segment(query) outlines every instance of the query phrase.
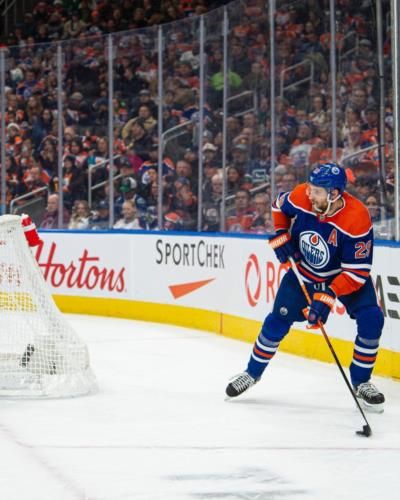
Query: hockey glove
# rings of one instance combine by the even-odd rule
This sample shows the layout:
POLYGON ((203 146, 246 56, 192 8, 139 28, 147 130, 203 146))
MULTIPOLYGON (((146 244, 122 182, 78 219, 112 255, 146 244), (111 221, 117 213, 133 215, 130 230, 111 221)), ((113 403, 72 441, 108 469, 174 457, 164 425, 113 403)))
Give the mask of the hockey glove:
POLYGON ((281 231, 283 232, 278 232, 276 236, 269 240, 269 243, 274 251, 279 261, 283 264, 287 262, 289 257, 295 258, 295 249, 292 243, 290 234, 286 231, 281 231))
POLYGON ((326 291, 320 292, 314 292, 312 303, 311 303, 308 315, 308 322, 310 326, 316 326, 319 322, 326 323, 329 315, 334 305, 336 298, 336 294, 331 288, 327 287, 326 291))

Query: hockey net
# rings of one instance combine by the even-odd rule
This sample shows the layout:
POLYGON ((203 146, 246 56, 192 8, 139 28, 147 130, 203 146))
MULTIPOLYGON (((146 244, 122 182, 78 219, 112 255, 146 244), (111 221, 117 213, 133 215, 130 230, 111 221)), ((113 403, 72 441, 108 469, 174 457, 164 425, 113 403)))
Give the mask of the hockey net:
POLYGON ((0 216, 0 396, 17 397, 69 397, 87 394, 95 391, 97 386, 95 377, 90 367, 87 347, 77 335, 60 312, 54 302, 37 263, 26 240, 21 224, 21 217, 13 215, 0 216))

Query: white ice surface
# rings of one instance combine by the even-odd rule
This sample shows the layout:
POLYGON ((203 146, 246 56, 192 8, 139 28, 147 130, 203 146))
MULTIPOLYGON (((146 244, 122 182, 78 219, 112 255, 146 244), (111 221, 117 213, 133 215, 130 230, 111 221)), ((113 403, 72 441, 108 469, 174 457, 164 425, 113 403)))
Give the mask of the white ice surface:
POLYGON ((92 396, 63 400, 0 400, 0 500, 115 500, 248 499, 255 500, 296 499, 399 500, 400 493, 400 384, 389 379, 376 378, 375 382, 388 398, 384 414, 367 414, 374 434, 369 438, 357 436, 354 431, 362 429, 363 421, 335 365, 324 364, 278 353, 259 384, 240 399, 224 402, 224 391, 228 378, 245 368, 251 348, 249 344, 198 331, 148 323, 82 316, 67 316, 70 322, 88 344, 93 368, 98 377, 100 392, 92 396))

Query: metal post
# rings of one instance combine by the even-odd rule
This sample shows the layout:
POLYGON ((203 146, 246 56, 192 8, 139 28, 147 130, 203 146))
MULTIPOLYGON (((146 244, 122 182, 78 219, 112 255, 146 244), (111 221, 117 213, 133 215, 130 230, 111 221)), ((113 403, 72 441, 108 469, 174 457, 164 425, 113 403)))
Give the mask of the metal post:
POLYGON ((386 190, 386 168, 385 147, 386 143, 385 138, 385 86, 384 77, 385 79, 383 53, 382 10, 381 0, 376 0, 377 37, 378 57, 379 90, 380 92, 379 101, 379 160, 380 168, 379 173, 380 185, 380 201, 382 206, 381 211, 381 220, 386 218, 387 201, 386 190))
POLYGON ((269 5, 269 15, 270 37, 270 109, 271 131, 271 141, 270 170, 271 192, 272 199, 276 196, 275 177, 276 149, 275 146, 276 128, 275 105, 275 27, 274 18, 276 6, 275 0, 270 0, 269 5))
POLYGON ((158 30, 158 136, 159 140, 158 149, 158 205, 157 209, 158 215, 157 217, 158 221, 158 229, 163 229, 163 187, 162 183, 163 171, 163 151, 164 147, 163 140, 163 52, 162 25, 158 25, 158 30))
POLYGON ((113 99, 114 95, 113 76, 113 42, 112 35, 109 35, 107 40, 108 56, 108 136, 109 174, 109 228, 112 228, 114 224, 114 166, 114 112, 113 99))
POLYGON ((395 207, 395 238, 398 242, 400 239, 400 220, 399 197, 400 193, 399 186, 400 178, 399 171, 400 165, 399 142, 400 138, 399 129, 400 107, 400 102, 399 87, 400 83, 399 62, 400 53, 399 52, 399 28, 400 14, 399 5, 397 0, 391 0, 391 47, 392 55, 391 59, 393 76, 392 74, 393 88, 393 130, 394 144, 395 186, 394 209, 395 207))
POLYGON ((4 13, 4 27, 5 33, 8 37, 9 32, 8 25, 8 3, 6 2, 4 13))
POLYGON ((6 213, 6 169, 5 165, 6 157, 6 141, 5 118, 6 103, 5 102, 5 50, 0 49, 0 102, 1 124, 0 123, 1 131, 1 146, 0 144, 1 152, 1 213, 2 215, 6 213))
POLYGON ((331 32, 330 41, 330 65, 331 81, 332 103, 332 153, 333 161, 336 162, 337 160, 337 131, 336 100, 336 80, 337 76, 336 71, 336 23, 335 0, 330 0, 330 34, 331 32))
POLYGON ((220 214, 221 218, 220 223, 220 231, 225 232, 225 202, 227 187, 226 185, 227 181, 226 162, 227 150, 227 130, 228 106, 227 102, 228 96, 228 38, 229 22, 227 8, 225 5, 224 9, 223 26, 223 77, 224 81, 223 90, 223 123, 222 160, 223 181, 222 190, 222 198, 220 214))
POLYGON ((59 196, 58 205, 58 228, 62 228, 64 223, 63 216, 64 209, 63 196, 63 106, 62 95, 63 91, 62 72, 62 46, 60 42, 57 45, 57 122, 58 152, 58 192, 59 196))
POLYGON ((204 68, 205 64, 204 49, 204 18, 203 14, 200 18, 199 34, 200 38, 199 67, 200 91, 199 96, 199 126, 198 131, 199 135, 198 142, 198 190, 197 197, 198 195, 197 231, 200 232, 202 228, 202 202, 203 170, 203 142, 204 120, 204 103, 205 75, 204 68))

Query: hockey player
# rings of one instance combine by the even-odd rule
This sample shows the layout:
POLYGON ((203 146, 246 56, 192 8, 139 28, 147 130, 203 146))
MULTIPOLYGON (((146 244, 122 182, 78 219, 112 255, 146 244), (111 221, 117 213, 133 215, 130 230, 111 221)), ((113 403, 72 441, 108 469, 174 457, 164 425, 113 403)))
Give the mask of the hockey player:
MULTIPOLYGON (((364 406, 378 412, 383 411, 384 395, 369 381, 376 360, 384 319, 370 275, 373 250, 373 232, 368 210, 361 202, 345 191, 346 181, 345 170, 333 163, 319 164, 310 173, 308 183, 300 184, 290 192, 279 194, 272 207, 276 236, 269 241, 281 263, 287 263, 289 255, 295 259, 312 300, 308 313, 308 328, 318 328, 318 321, 326 322, 337 298, 341 301, 350 317, 356 321, 357 329, 350 372, 351 380, 356 396, 364 406)), ((282 280, 277 293, 272 312, 268 314, 253 348, 246 370, 233 378, 225 390, 229 397, 237 397, 259 381, 265 369, 275 354, 281 341, 295 321, 305 321, 306 300, 293 271, 289 269, 282 280)))

